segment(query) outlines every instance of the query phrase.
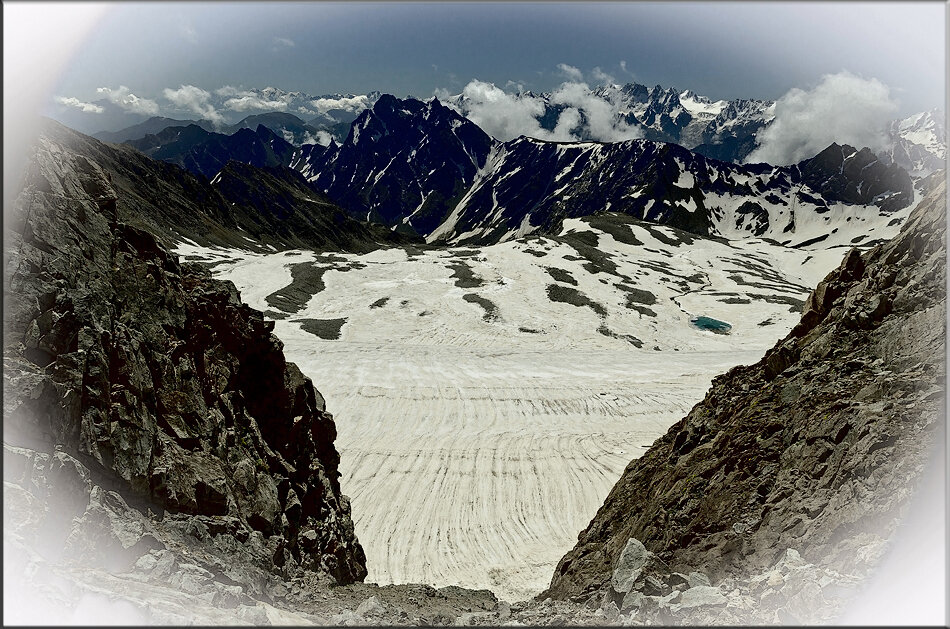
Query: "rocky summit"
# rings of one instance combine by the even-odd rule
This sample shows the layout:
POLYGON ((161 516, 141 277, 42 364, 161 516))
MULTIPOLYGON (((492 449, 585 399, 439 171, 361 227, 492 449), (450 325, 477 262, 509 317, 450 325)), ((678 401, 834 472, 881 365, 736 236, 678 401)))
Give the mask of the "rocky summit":
POLYGON ((599 602, 645 622, 718 624, 783 622, 796 624, 826 621, 835 616, 884 554, 939 439, 945 414, 946 188, 943 182, 918 205, 898 237, 865 253, 851 250, 809 297, 800 323, 755 365, 736 367, 715 379, 705 399, 652 446, 642 458, 632 461, 586 529, 579 534, 577 546, 562 558, 544 598, 599 602), (692 571, 705 576, 691 580, 692 571))

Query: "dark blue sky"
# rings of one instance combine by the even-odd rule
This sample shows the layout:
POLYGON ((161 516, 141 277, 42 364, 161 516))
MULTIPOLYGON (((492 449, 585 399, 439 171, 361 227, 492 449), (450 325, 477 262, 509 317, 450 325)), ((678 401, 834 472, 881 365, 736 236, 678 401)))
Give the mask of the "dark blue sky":
POLYGON ((597 66, 621 83, 630 81, 691 89, 714 98, 777 98, 793 87, 812 87, 823 74, 846 70, 866 78, 876 77, 892 88, 905 114, 944 104, 945 5, 941 2, 826 3, 822 2, 502 3, 175 3, 113 3, 68 65, 54 91, 59 95, 94 101, 96 87, 126 85, 138 96, 160 100, 163 88, 191 84, 210 90, 229 84, 247 88, 272 86, 316 94, 379 90, 400 95, 430 96, 437 87, 457 92, 472 78, 503 85, 512 80, 537 91, 551 89, 565 79, 556 66, 562 62, 579 68, 593 85, 592 69, 597 66))

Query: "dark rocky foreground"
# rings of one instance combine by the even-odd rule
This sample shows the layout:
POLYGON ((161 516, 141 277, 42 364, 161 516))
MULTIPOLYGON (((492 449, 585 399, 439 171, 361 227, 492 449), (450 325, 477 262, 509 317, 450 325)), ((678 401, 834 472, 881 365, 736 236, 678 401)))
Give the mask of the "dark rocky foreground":
POLYGON ((380 587, 363 583, 365 561, 338 484, 334 423, 316 389, 284 356, 262 315, 242 304, 232 284, 214 280, 197 265, 181 264, 149 234, 122 221, 123 192, 94 161, 49 138, 41 140, 26 184, 5 224, 4 417, 4 573, 7 622, 186 624, 599 624, 809 622, 831 619, 885 553, 942 425, 945 328, 945 188, 941 186, 922 203, 898 238, 863 255, 853 251, 810 297, 800 325, 754 366, 736 368, 714 381, 707 398, 630 466, 539 599, 508 606, 488 592, 414 585, 380 587))
POLYGON ((175 578, 212 584, 210 603, 237 602, 247 595, 269 595, 272 582, 316 574, 338 584, 359 581, 366 575, 365 557, 353 530, 348 500, 340 493, 335 424, 310 380, 283 357, 282 346, 261 314, 242 304, 232 283, 213 280, 208 271, 194 264, 181 264, 147 233, 117 221, 117 195, 104 171, 91 160, 41 139, 26 185, 7 221, 5 234, 4 425, 5 542, 7 557, 31 563, 32 553, 91 569, 136 573, 165 582, 175 578), (207 557, 188 573, 175 550, 195 545, 207 557))

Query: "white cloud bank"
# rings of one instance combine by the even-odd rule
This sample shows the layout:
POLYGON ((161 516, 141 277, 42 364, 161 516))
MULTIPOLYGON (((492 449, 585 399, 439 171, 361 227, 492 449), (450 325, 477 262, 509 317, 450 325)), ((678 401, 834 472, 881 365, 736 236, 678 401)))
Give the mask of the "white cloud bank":
POLYGON ((96 91, 112 103, 124 110, 131 113, 141 114, 153 116, 158 115, 159 111, 159 106, 155 101, 138 97, 127 86, 121 85, 116 89, 112 89, 108 87, 99 87, 96 91))
POLYGON ((250 111, 287 111, 294 97, 294 93, 286 93, 274 88, 269 87, 262 90, 246 90, 229 85, 225 85, 213 91, 215 95, 226 99, 220 106, 226 109, 239 112, 250 111))
POLYGON ((583 113, 587 122, 584 136, 593 140, 609 142, 629 140, 642 137, 642 133, 638 128, 628 125, 620 116, 619 104, 611 102, 592 94, 589 86, 585 83, 563 83, 551 96, 551 103, 557 105, 566 105, 583 113))
POLYGON ((85 113, 91 113, 100 114, 104 112, 104 108, 93 103, 84 102, 74 97, 70 97, 56 96, 54 100, 58 103, 66 106, 79 109, 85 113))
MULTIPOLYGON (((543 128, 539 119, 545 114, 545 102, 541 97, 509 93, 493 84, 473 79, 462 90, 463 114, 496 139, 507 141, 522 135, 542 140, 561 141, 593 140, 600 141, 619 141, 643 137, 639 130, 626 124, 619 115, 619 105, 591 94, 589 86, 582 82, 565 82, 550 95, 550 104, 562 107, 553 130, 543 128)), ((437 90, 435 95, 444 101, 448 95, 446 90, 437 90)))
POLYGON ((807 91, 795 87, 776 102, 774 121, 759 134, 759 146, 745 159, 746 163, 764 162, 777 165, 792 164, 814 156, 834 142, 879 150, 887 144, 886 128, 898 109, 897 103, 891 98, 889 88, 877 79, 864 79, 847 72, 824 76, 816 87, 807 91))
POLYGON ((223 117, 210 102, 211 93, 192 85, 182 85, 177 89, 165 88, 163 92, 165 98, 177 106, 195 113, 211 121, 217 126, 225 122, 223 117))
POLYGON ((338 98, 319 98, 311 101, 311 105, 322 115, 331 110, 341 110, 351 112, 362 111, 370 106, 370 101, 367 95, 357 95, 355 96, 342 96, 338 98))

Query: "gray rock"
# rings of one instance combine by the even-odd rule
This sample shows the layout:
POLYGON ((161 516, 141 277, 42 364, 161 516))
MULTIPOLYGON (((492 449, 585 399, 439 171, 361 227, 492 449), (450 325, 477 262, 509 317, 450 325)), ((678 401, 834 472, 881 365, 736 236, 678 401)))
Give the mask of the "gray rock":
MULTIPOLYGON (((633 537, 672 565, 697 568, 709 575, 735 575, 742 597, 754 598, 755 607, 771 608, 755 614, 756 622, 773 622, 774 612, 800 591, 805 600, 816 602, 810 578, 791 588, 794 575, 811 561, 839 575, 866 575, 880 558, 875 540, 889 539, 898 526, 926 468, 945 417, 943 389, 946 301, 946 183, 936 180, 893 239, 862 252, 854 250, 818 285, 799 324, 756 364, 736 367, 714 379, 706 397, 638 459, 631 462, 573 548, 560 561, 545 596, 568 599, 584 592, 612 589, 628 592, 629 573, 618 572, 626 542, 633 537), (775 565, 780 558, 777 575, 754 577, 775 565)), ((801 622, 821 622, 826 612, 811 609, 801 622)), ((687 592, 706 586, 694 580, 687 592)), ((715 616, 727 610, 697 611, 715 616)))
POLYGON ((620 611, 615 602, 610 601, 603 605, 601 609, 604 615, 605 619, 609 622, 616 622, 620 615, 620 611))
POLYGON ((107 567, 114 570, 126 570, 144 554, 165 547, 151 529, 150 523, 137 511, 131 508, 117 492, 107 491, 98 486, 93 486, 89 495, 89 503, 82 516, 73 520, 70 532, 64 543, 64 548, 70 557, 87 565, 107 567))
POLYGON ((636 610, 643 606, 646 596, 640 592, 635 590, 632 590, 624 595, 620 607, 621 611, 636 610))
POLYGON ((705 586, 696 586, 683 591, 678 601, 677 611, 705 606, 724 606, 728 603, 728 599, 717 587, 705 586))
POLYGON ((371 596, 357 607, 355 611, 357 615, 365 618, 368 617, 381 615, 385 613, 385 608, 377 596, 371 596))
POLYGON ((156 580, 163 580, 173 573, 177 568, 177 563, 173 553, 164 549, 162 550, 152 550, 140 557, 134 565, 134 569, 143 573, 156 580))
POLYGON ((256 626, 271 626, 272 624, 264 608, 259 605, 241 605, 235 613, 237 618, 240 620, 256 626))
MULTIPOLYGON (((103 542, 123 556, 118 568, 127 569, 149 549, 161 546, 142 512, 147 509, 194 518, 191 523, 163 518, 159 526, 187 532, 192 540, 216 544, 215 538, 256 529, 284 540, 279 548, 249 546, 247 553, 276 575, 318 570, 345 584, 366 577, 365 556, 354 533, 349 504, 340 491, 334 422, 309 379, 283 357, 282 345, 261 313, 244 306, 233 283, 214 280, 205 267, 180 262, 152 235, 134 224, 152 223, 137 213, 152 202, 168 209, 185 200, 157 198, 180 183, 166 167, 146 164, 132 179, 151 182, 130 199, 127 176, 116 180, 95 161, 114 150, 52 124, 38 143, 31 169, 5 223, 5 281, 4 376, 5 440, 18 444, 33 443, 54 454, 47 460, 11 455, 10 474, 18 485, 55 510, 35 530, 44 545, 95 561, 94 542, 103 542), (297 544, 297 531, 320 530, 307 544, 297 544), (95 470, 102 488, 95 490, 87 466, 95 470), (73 148, 90 152, 96 159, 76 153, 73 148)), ((203 221, 196 207, 184 222, 203 221)), ((122 163, 106 160, 121 171, 122 163)))
POLYGON ((692 588, 700 586, 710 586, 711 584, 710 580, 705 574, 698 572, 690 572, 688 576, 688 582, 690 587, 692 588))
POLYGON ((631 590, 634 583, 639 577, 648 559, 648 552, 642 543, 634 538, 630 538, 623 550, 618 560, 613 572, 611 583, 615 591, 619 593, 625 593, 631 590))

